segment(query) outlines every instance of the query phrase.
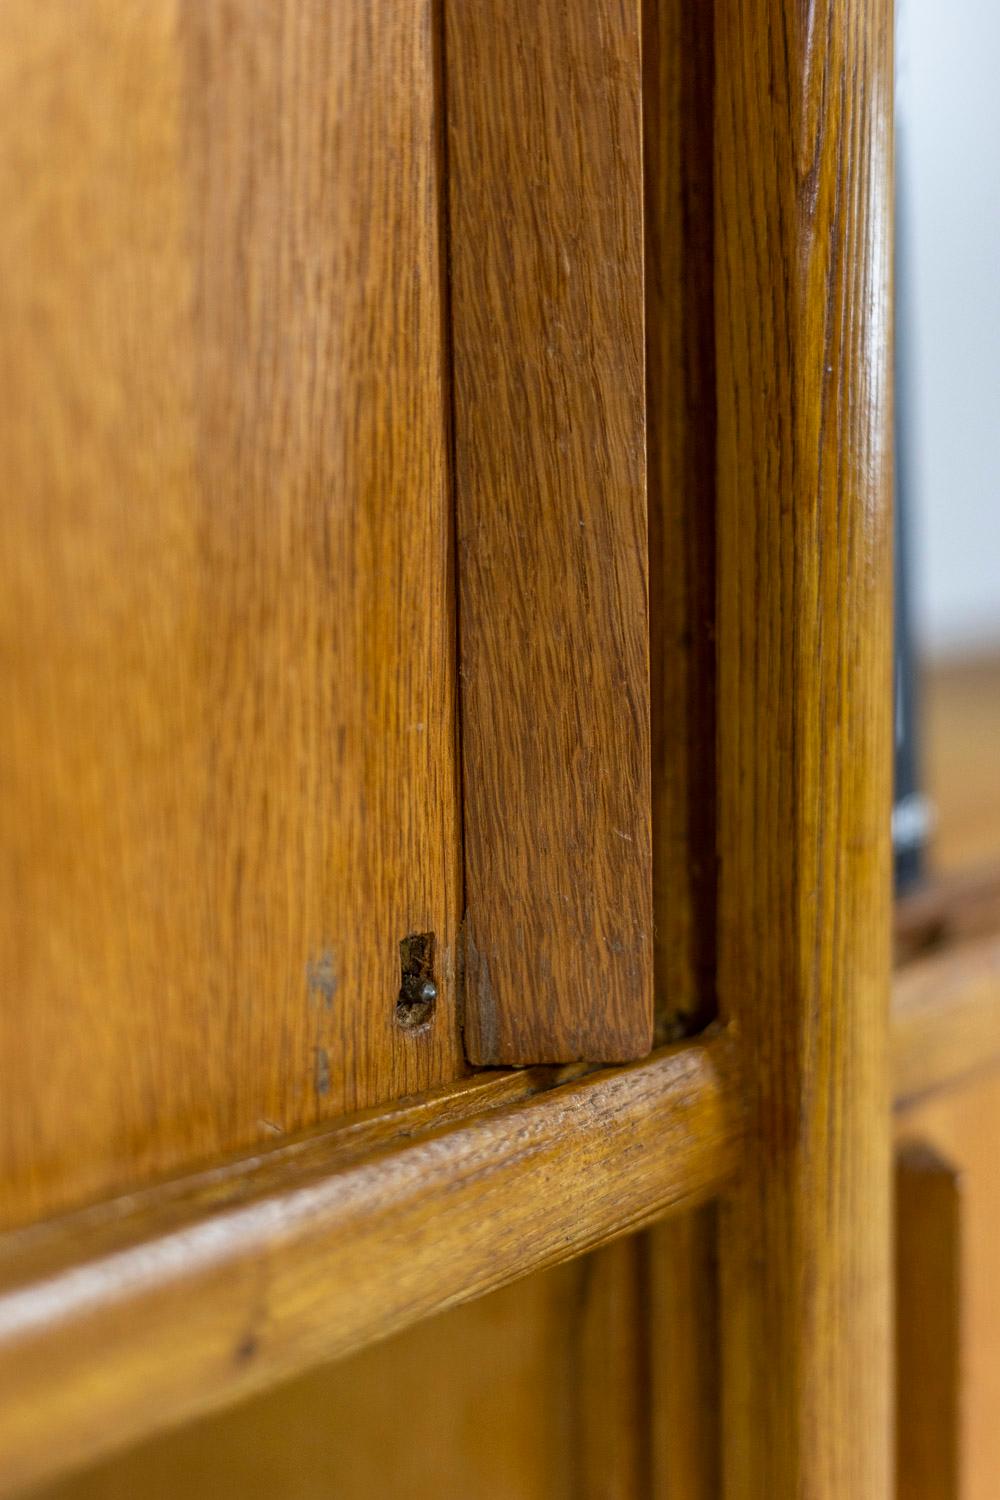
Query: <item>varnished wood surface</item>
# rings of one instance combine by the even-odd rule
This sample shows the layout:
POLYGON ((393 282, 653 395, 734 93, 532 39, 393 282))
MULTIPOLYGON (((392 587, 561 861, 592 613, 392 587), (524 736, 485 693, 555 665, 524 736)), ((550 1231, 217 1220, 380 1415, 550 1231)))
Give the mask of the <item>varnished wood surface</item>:
POLYGON ((896 1292, 896 1390, 897 1500, 961 1500, 959 1427, 962 1373, 961 1334, 963 1188, 958 1170, 925 1143, 909 1140, 898 1153, 896 1168, 895 1288, 896 1292))
POLYGON ((716 1192, 736 1166, 740 1127, 727 1038, 717 1037, 665 1050, 644 1063, 602 1072, 465 1119, 444 1099, 444 1128, 435 1128, 433 1111, 409 1122, 403 1141, 356 1158, 333 1133, 325 1166, 319 1141, 310 1143, 307 1169, 294 1147, 248 1167, 242 1180, 210 1173, 151 1204, 139 1196, 5 1237, 0 1280, 0 1379, 7 1397, 0 1407, 0 1493, 5 1494, 250 1394, 325 1358, 349 1352, 437 1311, 589 1249, 716 1192))
POLYGON ((634 1302, 639 1243, 634 1237, 438 1316, 394 1339, 227 1412, 145 1444, 134 1451, 43 1491, 46 1500, 173 1500, 178 1494, 211 1495, 221 1500, 370 1500, 374 1494, 395 1500, 631 1500, 646 1494, 644 1476, 636 1466, 646 1427, 632 1404, 644 1400, 642 1347, 646 1336, 634 1302))
POLYGON ((0 194, 7 206, 0 255, 0 632, 4 727, 0 742, 0 1222, 13 1224, 338 1114, 453 1079, 463 1068, 455 1008, 456 943, 461 909, 440 225, 442 192, 431 0, 257 5, 92 1, 43 8, 14 0, 0 16, 0 194), (406 1032, 396 1024, 402 937, 434 932, 437 1012, 429 1028, 406 1032))
MULTIPOLYGON (((178 1420, 268 1385, 340 1348, 354 1346, 553 1257, 573 1256, 593 1242, 596 1215, 604 1238, 656 1209, 665 1190, 672 1201, 717 1190, 738 1164, 744 1120, 723 1038, 670 1051, 654 1063, 564 1084, 566 1069, 483 1075, 387 1112, 371 1111, 336 1131, 314 1131, 301 1140, 29 1230, 10 1233, 0 1241, 0 1375, 24 1400, 0 1409, 0 1475, 14 1462, 33 1475, 56 1473, 178 1420), (685 1058, 678 1078, 633 1094, 628 1079, 685 1058), (476 1232, 464 1228, 466 1207, 476 1215, 476 1232), (258 1328, 257 1345, 242 1344, 250 1328, 258 1328)), ((613 1338, 628 1371, 645 1359, 649 1450, 629 1450, 629 1465, 647 1466, 654 1495, 687 1500, 716 1493, 720 1456, 713 1212, 708 1209, 650 1230, 638 1269, 647 1349, 631 1325, 613 1338)), ((893 1065, 904 1133, 927 1115, 926 1096, 943 1090, 962 1116, 956 1081, 980 1089, 973 1072, 1000 1059, 1000 984, 989 978, 996 956, 974 965, 967 950, 949 978, 940 954, 909 965, 895 981, 893 1065), (992 1007, 993 1039, 982 1029, 992 1007)), ((631 1307, 638 1291, 620 1265, 600 1305, 631 1307)), ((587 1369, 599 1372, 579 1400, 599 1389, 601 1340, 587 1369)), ((606 1448, 622 1438, 609 1429, 593 1439, 606 1448)))
POLYGON ((721 0, 715 7, 715 292, 718 411, 719 1005, 738 1033, 748 1117, 745 1167, 723 1206, 720 1230, 722 1281, 723 1491, 729 1500, 826 1500, 887 1495, 891 1484, 891 1316, 888 1016, 890 933, 888 819, 891 790, 890 230, 892 74, 891 7, 882 0, 800 5, 796 0, 721 0))
POLYGON ((446 42, 466 876, 466 1042, 471 1060, 482 1063, 628 1059, 646 1054, 652 1039, 652 932, 646 495, 645 474, 640 23, 637 0, 598 0, 582 8, 553 0, 460 0, 446 5, 446 42))
POLYGON ((579 1345, 573 1333, 581 1317, 585 1260, 537 1275, 471 1304, 450 1311, 339 1364, 319 1370, 228 1411, 170 1433, 40 1492, 48 1500, 175 1500, 182 1495, 227 1500, 443 1500, 578 1500, 573 1442, 578 1430, 579 1345))

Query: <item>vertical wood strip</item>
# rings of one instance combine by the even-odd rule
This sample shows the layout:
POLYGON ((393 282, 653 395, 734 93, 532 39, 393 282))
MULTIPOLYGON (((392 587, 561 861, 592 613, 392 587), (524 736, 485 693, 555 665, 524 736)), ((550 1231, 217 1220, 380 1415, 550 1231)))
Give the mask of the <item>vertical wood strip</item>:
POLYGON ((896 1171, 896 1341, 897 1407, 896 1412, 897 1500, 958 1500, 960 1489, 961 1186, 958 1171, 928 1146, 913 1141, 900 1149, 896 1171))
POLYGON ((580 1260, 575 1267, 578 1278, 577 1298, 570 1325, 571 1456, 573 1500, 636 1500, 649 1494, 648 1332, 644 1236, 635 1235, 606 1246, 580 1260))
MULTIPOLYGON (((716 916, 715 391, 713 248, 713 8, 693 0, 645 0, 643 33, 647 387, 655 1006, 657 1038, 663 1040, 699 1029, 715 1015, 716 916)), ((717 1234, 715 1206, 709 1205, 651 1229, 643 1238, 645 1269, 643 1314, 648 1332, 649 1492, 654 1500, 718 1500, 720 1462, 717 1234)))
POLYGON ((640 21, 637 0, 600 0, 583 7, 552 0, 450 0, 446 12, 462 714, 467 889, 466 1050, 479 1063, 625 1059, 642 1055, 651 1045, 652 937, 644 384, 640 21))
POLYGON ((714 1015, 716 863, 715 722, 715 396, 712 238, 713 216, 713 74, 712 7, 687 0, 646 0, 643 32, 648 463, 655 996, 658 1040, 668 1040, 703 1027, 714 1015))
POLYGON ((718 1500, 720 1466, 717 1235, 717 1206, 711 1203, 655 1226, 646 1236, 648 1265, 649 1389, 651 1424, 651 1494, 654 1500, 718 1500))
POLYGON ((747 1168, 722 1214, 724 1493, 732 1500, 852 1500, 891 1493, 890 1184, 887 1019, 890 919, 888 823, 891 759, 890 381, 891 9, 883 0, 716 0, 716 267, 719 574, 719 988, 721 1005, 742 1040, 749 1133, 747 1168))

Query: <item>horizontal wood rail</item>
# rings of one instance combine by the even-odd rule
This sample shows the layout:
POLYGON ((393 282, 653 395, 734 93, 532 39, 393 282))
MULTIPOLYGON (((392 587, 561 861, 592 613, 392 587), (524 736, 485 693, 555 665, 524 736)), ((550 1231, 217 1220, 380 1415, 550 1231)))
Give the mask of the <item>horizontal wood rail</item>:
MULTIPOLYGON (((460 1085, 227 1164, 0 1237, 0 1495, 6 1496, 401 1330, 409 1324, 715 1195, 739 1168, 743 1116, 735 1035, 711 1032, 625 1067, 585 1073, 580 1067, 480 1074, 460 1085)), ((898 971, 894 985, 893 1066, 897 1108, 1000 1062, 1000 935, 932 952, 898 971)))
MULTIPOLYGON (((489 1082, 477 1091, 483 1111, 457 1120, 448 1096, 392 1119, 275 1150, 254 1160, 6 1237, 0 1259, 0 1493, 6 1495, 392 1333, 421 1318, 571 1257, 715 1193, 737 1166, 740 1131, 728 1038, 718 1035, 657 1052, 641 1063, 595 1073, 513 1102, 495 1103, 490 1090, 523 1089, 522 1081, 489 1082)), ((536 1070, 528 1087, 545 1087, 536 1070)), ((467 1090, 457 1111, 468 1116, 467 1090)))

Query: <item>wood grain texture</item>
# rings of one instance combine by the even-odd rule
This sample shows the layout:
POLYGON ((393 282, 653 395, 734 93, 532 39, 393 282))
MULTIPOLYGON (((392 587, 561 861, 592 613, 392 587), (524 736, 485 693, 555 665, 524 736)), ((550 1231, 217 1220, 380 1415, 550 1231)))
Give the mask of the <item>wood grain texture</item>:
POLYGON ((911 1140, 898 1153, 896 1167, 896 1408, 897 1500, 960 1500, 961 1286, 962 1188, 958 1171, 925 1144, 911 1140))
POLYGON ((629 1059, 648 1052, 652 1036, 650 784, 644 401, 640 26, 638 0, 601 0, 582 8, 553 0, 449 0, 446 33, 466 875, 466 1046, 479 1063, 629 1059))
POLYGON ((683 0, 650 0, 644 7, 643 39, 646 284, 646 320, 654 927, 654 959, 657 1037, 662 1041, 699 1029, 715 1016, 716 787, 715 537, 715 376, 713 270, 713 60, 712 7, 683 0))
POLYGON ((45 1500, 173 1500, 178 1493, 227 1500, 368 1500, 376 1494, 397 1500, 633 1500, 647 1493, 641 1462, 645 1435, 644 1353, 648 1332, 641 1319, 641 1237, 632 1237, 435 1317, 386 1342, 221 1414, 160 1437, 91 1470, 45 1488, 45 1500))
POLYGON ((974 1076, 1000 1068, 1000 935, 950 947, 905 965, 895 976, 893 987, 893 1077, 896 1106, 903 1109, 926 1095, 963 1088, 974 1076))
MULTIPOLYGON (((349 1346, 381 1335, 380 1315, 393 1320, 400 1310, 379 1301, 409 1273, 411 1236, 441 1230, 433 1306, 482 1290, 480 1258, 497 1252, 485 1284, 531 1268, 555 1241, 560 1255, 573 1256, 592 1231, 592 1182, 606 1195, 596 1207, 609 1233, 636 1205, 660 1202, 660 1153, 683 1180, 690 1150, 710 1149, 719 1108, 726 1120, 715 1170, 717 1188, 738 1162, 742 1114, 724 1038, 711 1042, 707 1114, 673 1114, 674 1095, 651 1090, 613 1111, 600 1074, 579 1081, 573 1111, 565 1110, 562 1082, 572 1070, 538 1069, 482 1076, 386 1111, 370 1110, 335 1131, 318 1129, 262 1153, 1 1239, 0 1374, 26 1401, 0 1424, 0 1473, 14 1460, 30 1475, 54 1474, 213 1405, 229 1403, 327 1355, 325 1342, 305 1348, 298 1319, 312 1320, 313 1295, 324 1301, 320 1327, 349 1346), (476 1159, 488 1180, 475 1236, 438 1221, 456 1186, 475 1195, 476 1159), (218 1232, 218 1280, 206 1264, 184 1263, 183 1245, 200 1224, 206 1256, 218 1232), (378 1224, 398 1224, 374 1259, 364 1216, 386 1188, 378 1224), (299 1193, 317 1192, 328 1188, 311 1226, 289 1212, 299 1193), (231 1350, 252 1325, 261 1335, 241 1375, 231 1350), (28 1306, 41 1312, 27 1349, 12 1327, 28 1306), (407 1210, 394 1222, 390 1179, 418 1195, 407 1210), (589 1142, 563 1133, 581 1120, 605 1154, 589 1169, 589 1142), (514 1109, 541 1096, 548 1124, 514 1109), (256 1210, 249 1240, 234 1229, 242 1210, 256 1210), (539 1171, 537 1126, 553 1152, 539 1171), (486 1141, 469 1155, 464 1126, 486 1141), (89 1286, 95 1298, 89 1308, 73 1302, 89 1286), (307 1302, 298 1311, 291 1297, 296 1281, 307 1302), (421 1172, 426 1178, 427 1206, 418 1208, 421 1172), (125 1280, 125 1266, 149 1275, 125 1280)), ((563 1417, 579 1433, 597 1422, 584 1447, 592 1455, 626 1443, 629 1474, 647 1464, 638 1436, 609 1421, 611 1412, 638 1409, 636 1366, 643 1367, 651 1492, 668 1500, 698 1500, 718 1494, 718 1324, 714 1264, 715 1212, 707 1208, 658 1225, 643 1236, 637 1287, 623 1265, 576 1296, 572 1322, 590 1305, 591 1328, 573 1343, 574 1387, 563 1417), (638 1305, 645 1335, 631 1323, 638 1305)), ((901 1131, 929 1118, 926 1093, 969 1080, 969 1068, 1000 1058, 1000 1024, 990 1052, 972 1029, 989 1001, 978 987, 963 999, 942 977, 938 955, 910 966, 895 982, 893 1061, 902 1098, 901 1131), (963 1057, 948 1051, 956 1035, 968 1037, 963 1057)), ((952 1091, 937 1113, 960 1115, 965 1094, 952 1091)), ((521 1462, 530 1466, 530 1439, 507 1435, 521 1462)), ((556 1317, 527 1294, 524 1319, 556 1317)), ((184 1462, 196 1462, 197 1440, 177 1439, 184 1462)), ((461 1455, 441 1452, 428 1472, 462 1462, 461 1455)), ((289 1461, 289 1476, 310 1495, 308 1476, 289 1461)), ((268 1411, 251 1429, 271 1433, 277 1419, 268 1411)), ((360 1454, 349 1473, 371 1474, 360 1454)), ((366 1399, 362 1381, 353 1398, 356 1411, 366 1399)), ((141 1456, 120 1473, 143 1473, 141 1456)), ((113 1494, 117 1469, 100 1480, 113 1494)), ((450 1350, 461 1370, 461 1339, 450 1350)), ((587 1484, 605 1470, 589 1464, 587 1484)), ((423 1315, 411 1302, 402 1319, 423 1315)), ((662 1059, 692 1056, 685 1047, 662 1059)))
POLYGON ((0 1455, 0 1494, 6 1494, 267 1387, 321 1360, 345 1354, 431 1314, 587 1250, 715 1193, 737 1166, 740 1127, 728 1040, 720 1036, 667 1049, 643 1063, 590 1075, 530 1098, 455 1120, 446 1094, 442 1126, 432 1113, 409 1123, 396 1146, 385 1132, 360 1157, 333 1134, 323 1143, 276 1148, 238 1173, 192 1177, 183 1188, 121 1201, 5 1236, 0 1265, 0 1455))
POLYGON ((359 0, 328 7, 274 0, 121 6, 102 0, 45 9, 15 0, 0 19, 0 191, 10 208, 0 251, 0 631, 5 729, 0 741, 0 1170, 5 1224, 121 1189, 166 1170, 454 1077, 462 1071, 453 974, 461 904, 440 247, 441 186, 431 3, 359 0), (433 931, 440 996, 434 1026, 404 1033, 395 1023, 401 937, 433 931))
POLYGON ((747 1163, 721 1215, 724 1494, 731 1500, 828 1500, 887 1495, 891 1490, 890 1200, 888 1021, 890 937, 888 815, 891 791, 890 256, 892 55, 890 7, 878 0, 801 4, 796 0, 716 0, 716 383, 718 392, 719 1005, 738 1033, 748 1114, 747 1163))
POLYGON ((45 1500, 174 1500, 180 1495, 217 1500, 438 1500, 579 1500, 576 1449, 579 1339, 576 1334, 585 1279, 593 1282, 592 1257, 584 1257, 442 1314, 366 1351, 223 1412, 152 1440, 91 1470, 43 1489, 45 1500))
POLYGON ((572 1348, 571 1427, 567 1458, 572 1477, 571 1492, 575 1500, 636 1500, 649 1494, 650 1466, 649 1358, 651 1330, 649 1326, 645 1235, 625 1238, 578 1262, 578 1297, 567 1327, 572 1348))
POLYGON ((717 1205, 709 1203, 689 1214, 679 1215, 653 1227, 645 1236, 648 1270, 646 1315, 649 1332, 649 1403, 652 1500, 719 1500, 721 1468, 719 1308, 717 1234, 717 1205))

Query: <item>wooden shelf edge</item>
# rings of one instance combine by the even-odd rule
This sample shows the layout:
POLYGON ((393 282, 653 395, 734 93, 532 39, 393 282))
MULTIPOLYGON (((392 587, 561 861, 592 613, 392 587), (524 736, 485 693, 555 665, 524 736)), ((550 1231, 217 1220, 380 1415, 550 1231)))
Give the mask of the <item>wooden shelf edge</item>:
POLYGON ((425 1109, 409 1137, 390 1132, 388 1145, 370 1121, 367 1154, 343 1145, 342 1132, 235 1166, 3 1237, 0 1256, 0 1494, 9 1495, 398 1331, 422 1318, 590 1249, 674 1210, 712 1197, 736 1169, 741 1134, 730 1039, 721 1033, 662 1050, 641 1063, 595 1073, 449 1122, 446 1100, 425 1109))
MULTIPOLYGON (((421 1319, 716 1195, 738 1171, 743 1126, 737 1035, 714 1031, 660 1051, 643 1062, 581 1075, 578 1068, 480 1074, 462 1084, 214 1168, 0 1238, 0 1496, 10 1495, 392 1334, 421 1319)), ((897 1109, 1000 1064, 1000 934, 935 950, 896 971, 893 989, 892 1065, 897 1109)))

